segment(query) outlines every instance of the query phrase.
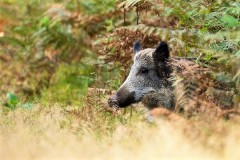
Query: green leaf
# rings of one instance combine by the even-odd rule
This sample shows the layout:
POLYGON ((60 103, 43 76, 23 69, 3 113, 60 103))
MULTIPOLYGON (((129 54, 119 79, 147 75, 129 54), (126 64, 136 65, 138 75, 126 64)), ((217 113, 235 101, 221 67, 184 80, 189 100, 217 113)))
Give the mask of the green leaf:
POLYGON ((18 98, 17 97, 14 93, 8 92, 6 96, 7 100, 6 107, 10 108, 11 109, 15 109, 18 102, 18 98))
POLYGON ((189 17, 193 16, 196 12, 197 11, 194 10, 190 11, 186 13, 188 17, 189 17))
POLYGON ((10 101, 10 103, 15 105, 19 102, 18 101, 17 97, 14 93, 8 92, 6 96, 9 103, 10 101))
POLYGON ((46 16, 42 18, 39 23, 40 26, 46 26, 46 27, 50 25, 50 19, 46 16))
POLYGON ((204 27, 200 29, 201 34, 202 33, 206 33, 208 30, 208 28, 206 27, 204 27))
POLYGON ((0 42, 3 42, 14 45, 17 45, 21 47, 24 47, 25 43, 24 45, 24 42, 15 38, 9 37, 3 36, 5 37, 0 37, 0 42))
POLYGON ((207 52, 205 56, 205 60, 208 62, 212 57, 213 55, 212 54, 207 52))
POLYGON ((222 16, 220 20, 227 26, 230 27, 235 27, 239 26, 239 23, 237 19, 230 15, 226 14, 222 16))

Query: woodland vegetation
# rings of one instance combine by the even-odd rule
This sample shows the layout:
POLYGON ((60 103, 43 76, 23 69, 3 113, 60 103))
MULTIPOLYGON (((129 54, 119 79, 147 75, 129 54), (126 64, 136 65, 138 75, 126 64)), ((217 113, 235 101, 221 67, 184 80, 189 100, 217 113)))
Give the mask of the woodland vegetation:
POLYGON ((233 0, 187 0, 181 1, 173 0, 46 0, 0 0, 0 147, 0 159, 161 159, 240 159, 240 153, 240 10, 240 2, 233 0), (167 41, 171 49, 171 57, 193 58, 192 62, 180 61, 173 64, 183 70, 176 79, 174 85, 184 84, 183 94, 188 95, 178 102, 183 104, 184 108, 177 108, 173 113, 162 108, 152 112, 156 117, 155 122, 147 122, 146 117, 147 112, 141 104, 136 104, 126 109, 115 111, 111 110, 107 103, 107 99, 121 84, 128 74, 133 55, 132 45, 135 40, 139 40, 144 48, 153 48, 161 41, 167 41))

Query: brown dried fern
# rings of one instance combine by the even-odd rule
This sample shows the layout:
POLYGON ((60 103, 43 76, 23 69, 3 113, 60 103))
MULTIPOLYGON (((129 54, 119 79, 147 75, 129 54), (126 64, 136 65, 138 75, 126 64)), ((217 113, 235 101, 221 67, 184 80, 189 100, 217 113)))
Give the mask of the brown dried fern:
POLYGON ((222 110, 226 109, 230 109, 234 107, 233 100, 234 94, 232 90, 235 88, 229 88, 229 87, 218 89, 217 87, 222 84, 217 83, 214 78, 211 74, 212 68, 208 68, 195 62, 184 59, 177 60, 173 58, 170 63, 174 66, 175 70, 172 77, 175 77, 174 84, 176 91, 176 111, 180 111, 184 110, 189 116, 200 113, 215 114, 213 115, 219 114, 222 110))

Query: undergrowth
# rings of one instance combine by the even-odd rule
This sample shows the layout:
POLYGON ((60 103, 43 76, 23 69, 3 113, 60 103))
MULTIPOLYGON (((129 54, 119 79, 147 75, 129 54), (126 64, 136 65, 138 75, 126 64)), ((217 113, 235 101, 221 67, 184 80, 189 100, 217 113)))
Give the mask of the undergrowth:
POLYGON ((49 1, 29 0, 25 1, 3 0, 0 5, 0 144, 5 147, 0 149, 0 156, 5 159, 77 159, 132 159, 239 159, 239 138, 240 73, 239 22, 240 6, 239 2, 229 0, 221 1, 199 0, 193 1, 161 0, 109 0, 99 1, 95 0, 85 1, 81 0, 49 1), (161 41, 167 41, 171 50, 171 64, 175 67, 174 86, 181 88, 180 97, 177 101, 176 112, 171 112, 162 108, 151 111, 155 118, 148 117, 148 113, 141 104, 136 104, 126 109, 120 110, 114 110, 108 107, 106 99, 116 91, 126 77, 133 58, 132 44, 136 40, 140 40, 144 48, 154 48, 161 41))

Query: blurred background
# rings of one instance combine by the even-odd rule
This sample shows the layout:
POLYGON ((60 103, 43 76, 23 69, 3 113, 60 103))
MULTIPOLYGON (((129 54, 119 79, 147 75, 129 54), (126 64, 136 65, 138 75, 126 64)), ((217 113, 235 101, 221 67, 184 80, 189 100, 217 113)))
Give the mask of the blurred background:
POLYGON ((235 58, 239 58, 239 2, 229 1, 185 1, 181 2, 175 1, 155 1, 130 0, 126 1, 114 0, 105 0, 101 1, 95 0, 84 1, 78 0, 53 0, 49 1, 31 0, 20 1, 10 0, 1 0, 0 9, 0 42, 1 48, 0 52, 1 68, 1 99, 7 94, 15 94, 24 101, 38 99, 69 104, 81 104, 86 93, 88 87, 106 88, 111 90, 117 88, 128 73, 126 71, 132 61, 132 43, 136 40, 141 40, 144 49, 148 47, 153 48, 161 41, 165 40, 170 43, 172 57, 176 56, 183 57, 194 57, 208 61, 214 58, 215 68, 211 68, 215 79, 222 81, 233 81, 239 87, 239 61, 235 58))
MULTIPOLYGON (((46 137, 51 139, 52 135, 62 137, 70 132, 72 137, 62 138, 69 142, 67 146, 70 152, 65 153, 68 158, 78 152, 69 148, 75 148, 79 145, 97 143, 104 141, 102 148, 108 149, 113 137, 115 142, 120 139, 114 138, 115 134, 121 138, 127 132, 134 142, 128 142, 130 138, 124 138, 120 148, 115 149, 120 150, 126 146, 130 148, 138 144, 145 144, 145 138, 133 136, 142 127, 152 132, 146 132, 144 137, 155 131, 143 121, 144 110, 137 106, 115 113, 111 112, 106 103, 107 97, 119 87, 128 74, 133 55, 132 45, 135 40, 140 40, 143 48, 153 48, 161 41, 167 41, 170 45, 172 57, 195 57, 194 64, 183 64, 187 73, 181 73, 179 82, 184 82, 189 101, 183 110, 187 112, 173 114, 160 111, 158 114, 165 116, 163 123, 167 132, 176 129, 180 136, 173 140, 172 147, 178 146, 178 140, 186 135, 194 139, 198 139, 199 146, 205 148, 192 153, 192 157, 205 156, 218 158, 221 147, 236 139, 239 134, 235 129, 232 133, 228 127, 239 122, 240 88, 240 2, 232 0, 187 0, 181 1, 173 0, 53 0, 0 0, 0 115, 2 144, 8 144, 4 153, 7 158, 11 158, 10 150, 22 143, 21 139, 28 142, 27 137, 38 137, 30 139, 38 144, 28 155, 30 143, 26 143, 25 148, 15 153, 20 157, 24 155, 30 158, 39 152, 38 147, 49 148, 58 146, 58 152, 63 145, 58 140, 51 143, 43 137, 48 129, 52 129, 46 137), (185 121, 193 123, 188 128, 170 127, 166 120, 174 123, 183 117, 185 121), (85 134, 92 135, 94 140, 88 143, 82 140, 85 134), (229 141, 217 138, 233 134, 234 138, 228 137, 229 141), (210 156, 205 146, 212 148, 210 156), (10 142, 4 141, 5 137, 10 137, 10 142), (46 120, 50 122, 41 127, 46 120), (28 128, 17 134, 22 128, 28 128), (196 131, 191 132, 195 126, 196 131), (201 131, 197 126, 202 126, 201 131), (43 140, 45 145, 40 145, 43 140), (230 125, 224 125, 227 121, 230 125)), ((228 157, 232 148, 239 148, 237 142, 225 148, 224 156, 228 157)), ((157 145, 169 146, 167 141, 156 141, 157 145)), ((154 150, 145 155, 158 156, 158 152, 154 150)), ((188 149, 184 148, 182 157, 189 156, 188 149)), ((113 149, 110 154, 115 160, 118 156, 113 149)), ((168 149, 162 151, 162 155, 169 155, 168 149)), ((146 146, 155 145, 154 140, 146 146)), ((237 151, 232 156, 240 157, 237 151)), ((91 154, 84 155, 91 159, 91 154)), ((157 133, 159 134, 165 136, 165 132, 157 133)), ((166 139, 172 141, 168 134, 166 139)), ((192 148, 193 144, 189 145, 186 141, 188 147, 192 148)), ((141 150, 148 150, 144 146, 141 150)))

